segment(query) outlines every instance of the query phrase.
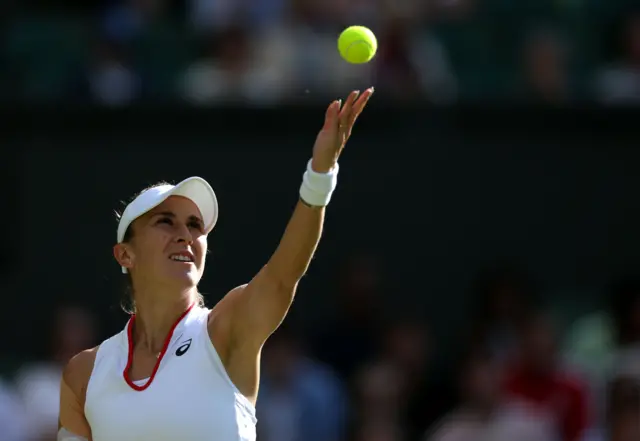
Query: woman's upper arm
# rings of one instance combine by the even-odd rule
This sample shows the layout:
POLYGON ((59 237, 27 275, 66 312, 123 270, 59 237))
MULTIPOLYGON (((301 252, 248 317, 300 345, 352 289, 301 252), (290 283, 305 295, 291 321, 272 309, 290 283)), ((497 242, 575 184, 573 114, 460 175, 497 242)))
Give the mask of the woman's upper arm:
POLYGON ((95 359, 97 348, 84 351, 78 354, 70 360, 64 370, 61 382, 59 428, 64 429, 76 436, 91 440, 91 430, 84 413, 84 405, 86 394, 86 389, 95 359))

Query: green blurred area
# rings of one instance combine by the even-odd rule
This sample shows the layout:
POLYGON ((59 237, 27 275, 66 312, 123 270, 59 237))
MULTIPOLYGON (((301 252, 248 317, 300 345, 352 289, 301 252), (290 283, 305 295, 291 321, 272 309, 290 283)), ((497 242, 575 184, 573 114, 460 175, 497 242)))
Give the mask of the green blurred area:
MULTIPOLYGON (((468 17, 435 21, 430 28, 448 51, 454 71, 460 83, 460 99, 486 99, 499 98, 509 93, 519 77, 522 63, 522 47, 532 29, 548 26, 561 30, 570 48, 571 74, 573 84, 581 84, 588 80, 595 69, 603 63, 604 45, 610 25, 625 9, 634 3, 630 0, 482 0, 477 10, 468 17)), ((40 12, 38 16, 22 14, 9 20, 5 27, 5 35, 0 62, 4 65, 0 75, 0 98, 36 102, 53 102, 64 99, 88 65, 93 49, 97 42, 97 24, 83 16, 55 15, 40 12)), ((179 76, 194 58, 197 48, 195 36, 190 34, 183 22, 162 21, 153 25, 142 35, 127 44, 128 54, 145 81, 146 91, 150 97, 161 100, 173 99, 179 76)))

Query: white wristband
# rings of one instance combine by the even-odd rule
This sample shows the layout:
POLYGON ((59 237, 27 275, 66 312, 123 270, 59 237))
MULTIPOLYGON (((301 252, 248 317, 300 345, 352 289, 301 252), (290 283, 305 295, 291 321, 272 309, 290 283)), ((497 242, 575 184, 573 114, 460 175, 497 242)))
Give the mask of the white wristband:
POLYGON ((337 177, 340 165, 336 164, 332 170, 327 173, 320 173, 313 171, 311 165, 312 161, 310 160, 307 165, 307 169, 303 176, 303 180, 300 189, 300 196, 303 201, 312 206, 322 207, 327 206, 331 198, 333 192, 337 184, 337 177))

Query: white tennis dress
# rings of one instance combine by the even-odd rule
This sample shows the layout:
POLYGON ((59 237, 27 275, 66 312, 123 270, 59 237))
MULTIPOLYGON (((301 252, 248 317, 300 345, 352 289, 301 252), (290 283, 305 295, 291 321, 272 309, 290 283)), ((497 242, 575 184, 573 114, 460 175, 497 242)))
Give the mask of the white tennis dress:
POLYGON ((256 420, 254 407, 238 390, 231 381, 208 335, 207 322, 209 310, 195 306, 187 312, 176 324, 154 375, 149 379, 132 384, 125 379, 124 373, 129 361, 129 323, 123 331, 102 343, 98 350, 86 393, 85 414, 91 428, 93 441, 254 441, 256 437, 256 420))

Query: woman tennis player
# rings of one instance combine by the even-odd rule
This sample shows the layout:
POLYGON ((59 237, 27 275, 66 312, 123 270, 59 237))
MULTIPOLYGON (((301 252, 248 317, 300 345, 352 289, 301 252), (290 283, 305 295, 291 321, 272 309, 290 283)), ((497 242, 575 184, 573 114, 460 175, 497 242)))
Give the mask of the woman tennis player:
POLYGON ((300 198, 279 245, 269 261, 249 283, 233 289, 211 310, 204 308, 197 286, 204 271, 208 234, 213 228, 219 215, 216 196, 207 182, 195 176, 175 185, 159 185, 143 191, 126 207, 119 220, 114 256, 131 281, 135 309, 124 330, 96 347, 76 355, 65 368, 61 388, 61 405, 58 441, 219 441, 256 440, 255 406, 258 394, 260 355, 264 343, 283 320, 293 300, 297 285, 309 265, 321 235, 325 209, 337 182, 338 160, 354 124, 373 92, 372 87, 361 94, 353 91, 342 106, 341 99, 329 105, 300 188, 300 198))

